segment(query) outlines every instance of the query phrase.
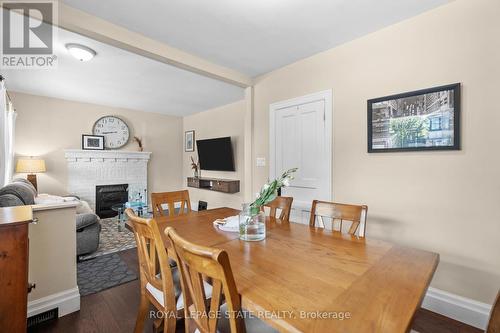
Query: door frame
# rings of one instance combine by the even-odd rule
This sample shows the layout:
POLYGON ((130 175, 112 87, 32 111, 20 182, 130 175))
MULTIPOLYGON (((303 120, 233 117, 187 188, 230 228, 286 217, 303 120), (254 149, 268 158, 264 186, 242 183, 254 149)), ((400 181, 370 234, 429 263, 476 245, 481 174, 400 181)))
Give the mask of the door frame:
POLYGON ((274 179, 278 176, 275 174, 276 154, 276 139, 275 135, 276 131, 276 121, 275 117, 276 111, 281 109, 299 105, 323 100, 325 105, 325 124, 326 150, 329 155, 327 159, 327 170, 329 170, 327 177, 327 182, 328 192, 330 196, 329 200, 333 201, 334 196, 333 185, 333 172, 334 154, 333 149, 334 145, 333 138, 333 93, 332 89, 326 90, 286 100, 277 102, 270 104, 269 109, 269 173, 270 179, 274 179))

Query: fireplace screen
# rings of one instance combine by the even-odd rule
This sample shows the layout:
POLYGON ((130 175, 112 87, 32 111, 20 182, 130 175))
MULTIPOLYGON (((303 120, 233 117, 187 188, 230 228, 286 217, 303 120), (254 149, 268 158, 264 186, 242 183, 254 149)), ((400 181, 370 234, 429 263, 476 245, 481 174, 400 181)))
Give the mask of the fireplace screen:
POLYGON ((96 214, 101 218, 106 218, 113 217, 117 215, 117 211, 112 210, 112 206, 116 204, 125 203, 128 201, 128 184, 119 184, 117 185, 102 185, 96 186, 96 214))

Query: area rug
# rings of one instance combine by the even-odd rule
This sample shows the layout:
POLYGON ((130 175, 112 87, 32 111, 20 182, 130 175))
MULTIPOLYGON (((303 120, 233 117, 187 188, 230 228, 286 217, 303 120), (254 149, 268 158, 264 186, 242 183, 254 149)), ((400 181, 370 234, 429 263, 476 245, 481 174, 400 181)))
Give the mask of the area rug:
POLYGON ((132 232, 123 226, 119 229, 117 218, 113 218, 100 219, 102 229, 100 235, 99 247, 97 251, 93 253, 79 257, 79 260, 86 260, 108 254, 117 252, 136 247, 136 244, 134 236, 132 232))
POLYGON ((104 255, 88 260, 77 263, 77 282, 81 296, 89 295, 133 280, 137 279, 136 273, 128 268, 127 265, 116 252, 112 254, 104 255))

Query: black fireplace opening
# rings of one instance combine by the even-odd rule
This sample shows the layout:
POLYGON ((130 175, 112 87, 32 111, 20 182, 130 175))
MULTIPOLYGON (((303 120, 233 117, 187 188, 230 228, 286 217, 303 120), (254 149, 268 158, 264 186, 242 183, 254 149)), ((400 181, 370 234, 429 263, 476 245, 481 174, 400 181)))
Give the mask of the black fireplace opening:
POLYGON ((116 204, 125 204, 128 200, 128 184, 118 184, 116 185, 100 185, 96 186, 96 204, 95 211, 97 215, 101 218, 108 218, 113 217, 118 215, 118 212, 113 210, 112 206, 116 204))

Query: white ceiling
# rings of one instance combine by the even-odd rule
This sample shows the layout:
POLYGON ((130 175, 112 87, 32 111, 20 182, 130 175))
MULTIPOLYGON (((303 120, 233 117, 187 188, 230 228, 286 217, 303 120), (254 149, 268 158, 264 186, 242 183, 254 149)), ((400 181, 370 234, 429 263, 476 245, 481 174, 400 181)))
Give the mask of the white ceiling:
POLYGON ((206 110, 240 100, 244 97, 243 89, 158 62, 58 28, 58 36, 56 40, 55 51, 58 58, 58 69, 33 69, 1 70, 1 74, 6 77, 6 85, 8 90, 90 103, 172 115, 182 116, 206 110), (88 62, 80 62, 68 53, 64 45, 68 43, 80 43, 97 51, 97 57, 88 62))
MULTIPOLYGON (((212 0, 62 0, 67 4, 114 23, 211 61, 240 71, 250 76, 256 76, 410 17, 450 1, 444 0, 212 0)), ((1 70, 1 74, 5 76, 7 88, 16 91, 90 103, 182 116, 206 110, 242 99, 244 95, 243 89, 228 84, 173 67, 67 31, 59 29, 54 52, 58 57, 58 68, 53 70, 1 70), (64 47, 65 43, 80 43, 97 51, 97 56, 89 62, 82 63, 71 57, 64 47)))
POLYGON ((377 30, 446 3, 451 0, 245 0, 92 0, 62 0, 69 5, 167 44, 194 54, 211 61, 237 70, 250 76, 256 76, 377 30))

